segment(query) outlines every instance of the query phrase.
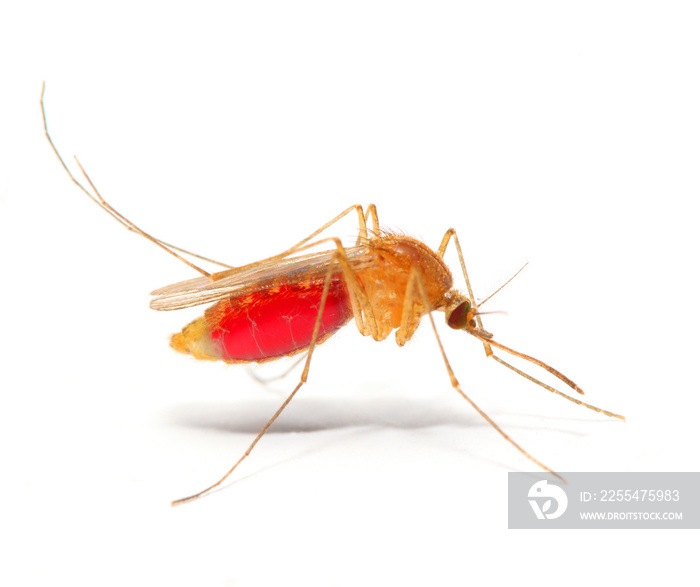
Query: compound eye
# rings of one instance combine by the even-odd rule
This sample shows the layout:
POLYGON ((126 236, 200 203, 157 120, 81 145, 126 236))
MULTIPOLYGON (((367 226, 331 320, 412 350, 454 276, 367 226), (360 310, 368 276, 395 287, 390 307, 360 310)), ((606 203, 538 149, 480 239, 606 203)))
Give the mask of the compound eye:
POLYGON ((464 301, 454 308, 447 319, 447 323, 450 328, 458 330, 465 330, 467 327, 469 319, 469 313, 471 309, 471 303, 468 301, 464 301))

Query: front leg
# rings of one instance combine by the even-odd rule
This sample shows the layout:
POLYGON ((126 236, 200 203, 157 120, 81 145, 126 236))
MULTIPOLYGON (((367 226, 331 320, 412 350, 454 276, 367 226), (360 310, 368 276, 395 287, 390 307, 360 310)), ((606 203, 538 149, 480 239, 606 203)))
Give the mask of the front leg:
POLYGON ((401 324, 395 335, 395 339, 398 346, 404 346, 407 341, 411 338, 417 329, 424 314, 430 312, 431 308, 424 308, 421 302, 421 291, 424 290, 420 274, 414 266, 410 272, 403 303, 401 324))

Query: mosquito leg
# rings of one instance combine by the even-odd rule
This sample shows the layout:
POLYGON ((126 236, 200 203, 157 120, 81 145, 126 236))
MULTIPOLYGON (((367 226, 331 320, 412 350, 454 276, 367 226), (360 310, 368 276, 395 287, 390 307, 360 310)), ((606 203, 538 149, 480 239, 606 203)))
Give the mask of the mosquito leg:
MULTIPOLYGON (((192 263, 180 255, 176 251, 234 270, 248 269, 255 264, 236 267, 211 259, 165 242, 151 235, 140 228, 119 212, 103 198, 76 157, 76 162, 89 185, 93 189, 94 194, 89 191, 72 173, 55 145, 49 132, 44 102, 45 84, 43 84, 40 102, 45 134, 54 153, 68 175, 75 185, 104 210, 129 230, 136 233, 149 240, 198 272, 206 277, 212 277, 217 274, 210 273, 192 263)), ((350 207, 315 231, 310 235, 286 251, 268 259, 264 259, 261 263, 278 259, 282 259, 298 251, 304 245, 348 214, 355 210, 357 214, 359 226, 359 235, 358 244, 367 244, 369 239, 366 223, 366 216, 361 204, 350 207)), ((377 228, 377 218, 376 207, 371 204, 368 208, 367 214, 372 218, 375 230, 377 228)))
POLYGON ((346 252, 339 238, 331 238, 336 247, 337 261, 341 268, 346 286, 348 290, 354 319, 358 329, 363 336, 371 335, 374 340, 381 340, 378 324, 371 304, 368 299, 364 289, 358 279, 347 258, 346 252))
MULTIPOLYGON (((49 132, 48 127, 44 103, 44 99, 45 85, 42 85, 42 90, 40 103, 41 107, 45 134, 57 158, 70 178, 81 190, 104 210, 124 226, 146 238, 198 272, 209 278, 211 274, 186 259, 177 253, 178 250, 184 253, 191 254, 187 251, 178 247, 173 246, 158 239, 147 233, 125 217, 109 204, 100 194, 76 157, 76 162, 87 181, 94 191, 93 195, 73 174, 68 167, 54 143, 49 132)), ((224 266, 229 266, 199 255, 194 254, 193 256, 224 266)))
POLYGON ((367 245, 370 237, 379 235, 379 225, 376 205, 370 203, 364 213, 364 231, 361 222, 360 227, 360 231, 355 245, 367 245), (371 219, 372 226, 371 230, 367 228, 367 221, 371 219))
MULTIPOLYGON (((554 471, 535 458, 511 438, 468 396, 463 391, 448 360, 434 321, 432 313, 426 312, 435 336, 452 386, 477 412, 485 420, 507 441, 521 453, 539 467, 562 480, 564 479, 554 471)), ((426 291, 420 275, 414 267, 409 277, 402 317, 402 324, 396 335, 399 345, 399 333, 402 332, 401 338, 415 330, 417 323, 414 327, 411 322, 414 311, 414 305, 418 300, 426 310, 430 310, 430 305, 426 291)))
POLYGON ((305 354, 295 360, 292 364, 281 373, 277 375, 270 377, 261 377, 249 364, 247 371, 249 376, 254 379, 261 384, 266 385, 274 381, 280 380, 286 378, 292 370, 294 370, 300 363, 306 359, 305 354))
MULTIPOLYGON (((449 242, 452 238, 455 246, 462 271, 466 284, 469 296, 472 306, 476 307, 476 301, 468 275, 461 246, 454 228, 449 228, 445 234, 438 249, 437 253, 440 258, 443 257, 449 242)), ((485 352, 488 357, 493 356, 493 352, 490 345, 487 341, 482 341, 484 346, 485 352)), ((480 315, 476 314, 477 323, 480 330, 484 330, 482 321, 480 315)))
POLYGON ((420 323, 421 317, 425 314, 429 315, 430 309, 429 305, 422 308, 416 306, 421 302, 426 302, 421 298, 417 283, 421 279, 417 271, 414 267, 410 273, 406 291, 403 302, 401 324, 397 330, 395 335, 395 339, 398 346, 404 346, 407 341, 411 338, 417 329, 420 323))
MULTIPOLYGON (((197 493, 190 496, 173 501, 170 505, 174 506, 179 505, 196 499, 208 493, 223 483, 234 471, 245 458, 248 457, 258 442, 291 401, 304 382, 304 378, 309 369, 305 369, 302 379, 272 417, 260 431, 254 440, 245 452, 228 472, 218 481, 207 488, 197 493)), ((309 356, 307 359, 307 366, 308 362, 309 356)))
POLYGON ((375 204, 369 204, 365 216, 365 221, 371 217, 372 223, 372 232, 374 236, 378 236, 380 232, 377 210, 375 204))

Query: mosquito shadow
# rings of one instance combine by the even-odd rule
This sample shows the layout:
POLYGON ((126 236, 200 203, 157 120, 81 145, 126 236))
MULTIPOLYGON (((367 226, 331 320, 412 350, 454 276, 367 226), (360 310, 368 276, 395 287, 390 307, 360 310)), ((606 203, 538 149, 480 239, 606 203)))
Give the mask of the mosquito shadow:
MULTIPOLYGON (((477 415, 470 412, 467 405, 461 412, 453 403, 394 397, 378 397, 370 399, 364 398, 356 400, 325 398, 299 398, 289 405, 270 429, 267 434, 312 432, 357 427, 373 427, 409 430, 448 426, 469 428, 490 426, 477 415)), ((164 412, 160 418, 163 423, 170 426, 186 428, 217 430, 228 432, 256 434, 281 405, 278 399, 263 398, 255 401, 216 403, 198 403, 184 404, 164 412)), ((570 434, 577 434, 553 419, 547 429, 570 434)), ((518 429, 542 429, 541 420, 531 425, 517 424, 518 429)))

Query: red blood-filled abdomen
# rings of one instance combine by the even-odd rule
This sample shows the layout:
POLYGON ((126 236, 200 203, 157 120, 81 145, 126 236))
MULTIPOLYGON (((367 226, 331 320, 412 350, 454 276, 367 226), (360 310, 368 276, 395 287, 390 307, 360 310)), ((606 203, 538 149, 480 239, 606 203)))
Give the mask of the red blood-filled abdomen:
MULTIPOLYGON (((249 362, 269 360, 289 355, 307 348, 310 344, 321 301, 324 285, 323 280, 277 285, 220 301, 205 311, 204 317, 194 321, 172 339, 171 345, 179 351, 189 353, 200 359, 221 360, 229 362, 249 362)), ((340 276, 332 278, 322 317, 318 338, 319 342, 335 332, 352 318, 352 312, 347 291, 340 276)))

